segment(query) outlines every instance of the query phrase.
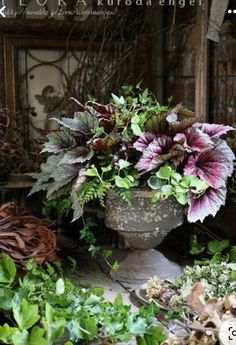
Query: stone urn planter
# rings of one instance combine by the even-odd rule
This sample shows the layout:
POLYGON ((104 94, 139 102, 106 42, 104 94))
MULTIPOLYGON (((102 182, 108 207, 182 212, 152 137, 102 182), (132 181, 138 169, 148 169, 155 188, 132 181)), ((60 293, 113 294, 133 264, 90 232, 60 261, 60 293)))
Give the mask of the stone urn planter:
POLYGON ((113 273, 114 278, 120 281, 130 283, 141 283, 146 282, 149 277, 156 275, 163 279, 173 279, 182 272, 180 268, 177 264, 169 261, 163 254, 153 249, 159 245, 171 230, 179 226, 183 223, 183 207, 172 197, 156 203, 151 203, 151 198, 154 192, 150 190, 138 188, 132 191, 133 196, 132 205, 129 205, 123 200, 112 190, 107 193, 105 223, 107 227, 117 231, 122 235, 126 243, 130 249, 130 252, 125 259, 121 262, 118 270, 113 273))

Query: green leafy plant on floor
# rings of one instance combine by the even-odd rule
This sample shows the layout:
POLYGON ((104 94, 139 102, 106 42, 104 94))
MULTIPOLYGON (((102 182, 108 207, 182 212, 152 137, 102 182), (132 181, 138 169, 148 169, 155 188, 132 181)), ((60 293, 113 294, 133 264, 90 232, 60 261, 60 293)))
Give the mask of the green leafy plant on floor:
POLYGON ((214 239, 204 244, 199 243, 198 239, 196 235, 192 235, 190 239, 190 244, 191 248, 190 250, 190 254, 195 255, 204 254, 205 258, 201 260, 196 260, 196 263, 200 265, 211 263, 213 264, 217 264, 223 262, 228 263, 232 263, 236 264, 236 246, 231 246, 229 240, 222 240, 214 239), (208 255, 209 259, 206 258, 208 255))
POLYGON ((226 262, 216 263, 210 262, 207 264, 194 264, 192 267, 188 266, 185 267, 181 276, 176 279, 175 284, 178 290, 179 296, 175 297, 175 301, 182 301, 187 295, 191 293, 191 289, 193 288, 194 284, 200 282, 204 288, 206 300, 215 297, 221 297, 225 296, 225 294, 234 292, 236 288, 236 265, 231 263, 224 263, 226 262))
POLYGON ((6 322, 0 326, 0 340, 2 344, 25 345, 42 345, 61 344, 69 345, 97 340, 102 343, 106 341, 113 343, 120 342, 126 342, 135 337, 139 345, 161 344, 166 338, 163 327, 157 324, 155 317, 157 310, 156 304, 151 304, 149 308, 142 308, 137 312, 131 312, 131 306, 123 304, 122 296, 118 294, 113 303, 105 301, 102 288, 93 288, 87 289, 77 286, 69 279, 64 276, 59 263, 52 265, 47 263, 44 268, 36 266, 31 260, 26 265, 27 273, 19 278, 16 267, 11 258, 3 254, 0 258, 0 310, 1 320, 5 317, 6 322))

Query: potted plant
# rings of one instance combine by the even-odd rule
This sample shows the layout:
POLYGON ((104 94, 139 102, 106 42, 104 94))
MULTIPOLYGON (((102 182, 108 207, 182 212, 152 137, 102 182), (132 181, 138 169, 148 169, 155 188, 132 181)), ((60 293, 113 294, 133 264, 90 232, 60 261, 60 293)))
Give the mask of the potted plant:
POLYGON ((180 225, 183 221, 183 209, 186 208, 188 222, 202 221, 207 215, 215 215, 225 202, 227 178, 232 174, 234 155, 222 136, 233 128, 222 125, 199 123, 199 117, 180 104, 174 107, 160 105, 156 99, 148 91, 128 86, 122 88, 123 95, 119 97, 112 95, 112 102, 105 106, 91 100, 84 105, 77 102, 81 109, 71 118, 54 119, 62 126, 60 131, 48 135, 48 139, 42 151, 49 153, 47 162, 41 165, 41 173, 33 176, 38 179, 30 193, 45 189, 47 199, 68 198, 74 211, 73 221, 81 217, 84 205, 94 199, 98 199, 101 205, 105 207, 106 201, 106 222, 107 226, 119 231, 127 240, 131 248, 137 248, 138 252, 133 251, 119 268, 121 280, 143 280, 158 272, 158 252, 149 249, 156 247, 160 243, 170 230, 180 225))

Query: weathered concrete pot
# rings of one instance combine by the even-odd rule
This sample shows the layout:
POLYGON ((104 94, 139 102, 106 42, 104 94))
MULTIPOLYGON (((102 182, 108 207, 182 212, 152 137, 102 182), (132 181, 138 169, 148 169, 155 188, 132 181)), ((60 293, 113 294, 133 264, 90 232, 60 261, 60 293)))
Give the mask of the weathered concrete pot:
POLYGON ((132 205, 129 205, 123 200, 112 190, 108 191, 106 203, 106 212, 105 223, 107 227, 117 231, 123 236, 131 251, 114 274, 114 278, 124 282, 137 283, 145 282, 150 277, 156 275, 162 278, 174 279, 181 271, 178 265, 169 261, 159 252, 152 249, 160 244, 170 231, 183 223, 183 208, 175 199, 171 197, 165 200, 154 203, 150 202, 154 191, 146 189, 133 189, 133 198, 132 205), (167 276, 163 276, 163 268, 166 275, 167 276))

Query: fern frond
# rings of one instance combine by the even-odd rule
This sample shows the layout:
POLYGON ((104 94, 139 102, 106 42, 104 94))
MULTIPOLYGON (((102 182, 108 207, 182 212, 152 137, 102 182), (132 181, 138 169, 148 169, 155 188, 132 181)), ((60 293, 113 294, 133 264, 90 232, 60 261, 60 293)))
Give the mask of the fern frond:
POLYGON ((97 191, 97 197, 101 205, 101 206, 105 207, 105 199, 107 191, 111 188, 111 184, 108 182, 104 182, 100 184, 97 191))
POLYGON ((119 188, 116 188, 116 192, 118 195, 119 196, 126 202, 127 202, 128 205, 131 205, 132 203, 132 195, 131 190, 122 188, 123 189, 119 188))
POLYGON ((110 182, 100 181, 100 180, 96 178, 87 182, 83 185, 82 186, 78 192, 78 196, 80 201, 84 204, 85 204, 95 199, 98 199, 101 206, 105 207, 105 199, 107 191, 111 188, 111 186, 110 182))

